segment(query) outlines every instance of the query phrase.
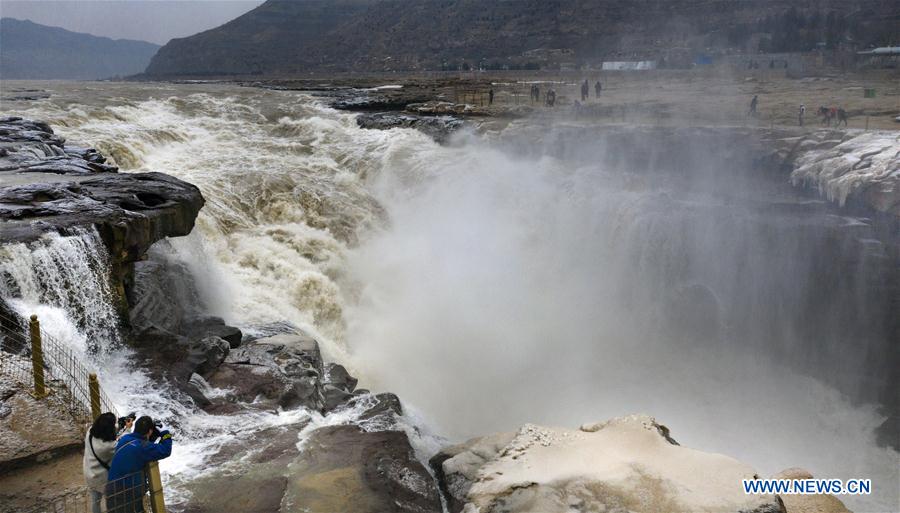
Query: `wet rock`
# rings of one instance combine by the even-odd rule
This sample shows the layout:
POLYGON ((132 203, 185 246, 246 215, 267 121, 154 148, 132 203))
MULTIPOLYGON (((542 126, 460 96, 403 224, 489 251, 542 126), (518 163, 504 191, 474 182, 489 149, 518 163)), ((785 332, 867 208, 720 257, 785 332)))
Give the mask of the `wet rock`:
POLYGON ((331 107, 338 110, 365 111, 398 111, 402 110, 412 103, 428 101, 429 96, 420 91, 409 91, 402 88, 397 89, 382 89, 378 91, 371 91, 356 89, 341 89, 319 93, 320 96, 330 96, 335 98, 329 102, 331 107))
POLYGON ((161 173, 114 174, 110 173, 82 181, 38 182, 0 188, 0 221, 4 222, 0 236, 6 242, 30 242, 51 231, 64 233, 74 228, 95 226, 115 262, 133 262, 139 260, 155 242, 167 237, 187 235, 192 230, 196 216, 205 201, 195 186, 161 173))
POLYGON ((362 114, 357 117, 357 123, 361 128, 374 129, 411 128, 419 130, 440 143, 446 141, 450 135, 464 127, 464 121, 455 117, 446 115, 434 116, 425 116, 401 113, 375 113, 371 114, 362 114))
MULTIPOLYGON (((830 132, 816 132, 798 144, 788 158, 793 168, 790 179, 794 185, 808 187, 818 191, 828 199, 842 206, 849 202, 862 204, 876 211, 900 218, 900 176, 895 171, 900 168, 900 155, 896 150, 900 142, 900 137, 893 131, 872 131, 846 130, 837 132, 838 137, 826 137, 830 132)), ((776 146, 787 144, 776 141, 776 146)))
MULTIPOLYGON (((129 322, 133 330, 139 330, 149 327, 155 327, 187 336, 182 331, 185 319, 192 319, 198 316, 204 307, 189 270, 184 263, 171 259, 168 241, 159 241, 151 247, 143 260, 134 263, 133 279, 124 285, 129 309, 129 322)), ((202 331, 198 333, 191 333, 191 338, 199 339, 209 335, 220 336, 224 334, 221 330, 212 330, 208 333, 202 331)))
POLYGON ((289 467, 299 454, 297 446, 299 432, 305 424, 273 427, 236 437, 231 443, 222 446, 220 450, 209 458, 210 471, 191 483, 192 495, 183 510, 187 513, 241 513, 250 512, 267 513, 289 511, 281 508, 287 486, 289 467))
POLYGON ((445 448, 440 451, 428 461, 433 470, 447 504, 449 513, 461 513, 467 501, 466 495, 478 476, 478 470, 489 461, 493 460, 515 437, 515 433, 501 433, 472 439, 463 443, 445 448))
POLYGON ((303 331, 287 321, 279 321, 258 325, 251 325, 243 334, 242 339, 242 343, 248 343, 259 339, 282 334, 290 334, 295 335, 304 333, 303 331))
POLYGON ((289 513, 331 513, 342 512, 365 513, 438 513, 442 510, 437 488, 424 466, 416 459, 406 434, 399 431, 367 431, 351 425, 331 426, 304 433, 305 423, 274 427, 236 437, 233 443, 225 445, 209 459, 210 471, 191 483, 192 495, 183 511, 197 513, 242 513, 250 511, 289 513), (302 432, 303 442, 297 449, 302 432))
POLYGON ((92 228, 97 230, 109 254, 117 305, 123 315, 127 314, 126 289, 132 281, 133 263, 140 261, 154 243, 165 238, 186 235, 192 230, 196 216, 204 203, 201 193, 195 186, 161 173, 118 174, 116 166, 107 165, 105 157, 92 148, 67 146, 64 139, 55 133, 47 123, 13 117, 0 118, 0 239, 4 242, 31 242, 50 232, 65 234, 92 228))
POLYGON ((152 379, 160 380, 165 379, 179 386, 187 384, 191 376, 205 361, 206 356, 199 347, 192 347, 188 339, 166 330, 151 326, 131 334, 128 339, 128 343, 134 351, 134 362, 139 366, 147 370, 152 379))
POLYGON ((313 338, 303 335, 290 335, 284 334, 257 340, 231 351, 225 361, 207 378, 211 386, 230 390, 224 401, 246 403, 265 409, 304 407, 322 412, 325 405, 322 388, 324 371, 318 344, 313 338))
POLYGON ((487 111, 469 104, 430 100, 426 102, 407 104, 406 110, 415 114, 433 116, 456 115, 488 115, 487 111))
POLYGON ((108 173, 117 171, 117 167, 105 164, 106 159, 93 148, 65 147, 65 139, 55 134, 46 122, 28 120, 17 117, 0 118, 0 147, 2 154, 0 161, 0 172, 21 173, 83 174, 88 173, 108 173))
POLYGON ((137 330, 154 327, 169 331, 174 331, 179 329, 183 312, 180 305, 172 299, 169 293, 174 285, 168 278, 164 264, 153 261, 141 261, 134 264, 134 285, 128 289, 129 319, 132 328, 137 330))
POLYGON ((352 393, 358 383, 358 379, 350 375, 346 369, 346 368, 339 364, 333 363, 328 363, 325 367, 325 379, 326 383, 334 387, 347 392, 352 393))
POLYGON ((195 373, 190 376, 188 383, 184 388, 184 391, 197 407, 202 408, 206 408, 212 405, 210 399, 206 395, 209 389, 208 383, 198 374, 195 373))
POLYGON ((398 397, 392 393, 382 393, 375 395, 357 395, 348 406, 353 407, 360 404, 364 405, 365 410, 358 418, 360 422, 373 426, 378 425, 384 428, 392 427, 395 423, 396 417, 403 414, 402 406, 398 397))
POLYGON ((322 391, 324 403, 324 411, 331 411, 346 403, 354 397, 354 395, 341 389, 337 388, 332 385, 327 384, 323 386, 322 391))
POLYGON ((323 427, 313 432, 303 446, 303 452, 292 466, 285 499, 291 506, 290 511, 301 511, 313 513, 330 513, 340 511, 351 511, 358 513, 437 513, 442 511, 437 488, 426 469, 416 458, 405 433, 398 431, 365 431, 354 425, 323 427))
MULTIPOLYGON (((4 298, 0 297, 0 351, 16 354, 22 353, 30 343, 25 335, 28 326, 26 320, 21 316, 8 304, 4 298)), ((1 274, 0 279, 4 279, 1 274)))
POLYGON ((218 337, 228 342, 232 349, 239 347, 242 340, 242 331, 238 328, 226 325, 223 319, 213 316, 197 316, 188 318, 184 321, 183 330, 184 334, 189 338, 218 337))
POLYGON ((203 361, 193 371, 204 377, 209 375, 213 372, 224 362, 230 351, 230 344, 225 340, 216 336, 211 336, 192 343, 191 352, 198 352, 202 355, 203 361))

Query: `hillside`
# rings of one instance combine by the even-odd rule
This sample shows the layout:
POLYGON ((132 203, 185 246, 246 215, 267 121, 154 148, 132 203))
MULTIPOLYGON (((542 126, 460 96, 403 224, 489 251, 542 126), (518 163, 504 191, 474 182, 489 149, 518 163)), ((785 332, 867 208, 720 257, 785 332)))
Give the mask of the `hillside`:
POLYGON ((2 18, 0 22, 0 77, 7 79, 100 79, 134 74, 142 71, 159 48, 158 45, 142 41, 118 40, 73 32, 60 28, 41 25, 25 20, 2 18))
POLYGON ((661 59, 676 67, 689 65, 696 54, 708 52, 807 51, 817 47, 851 49, 891 43, 900 25, 900 5, 891 0, 756 0, 751 2, 730 0, 442 0, 269 0, 254 10, 222 26, 190 37, 172 40, 157 53, 146 72, 156 76, 203 75, 288 75, 308 71, 367 71, 464 69, 475 67, 518 69, 592 63, 605 59, 661 59))

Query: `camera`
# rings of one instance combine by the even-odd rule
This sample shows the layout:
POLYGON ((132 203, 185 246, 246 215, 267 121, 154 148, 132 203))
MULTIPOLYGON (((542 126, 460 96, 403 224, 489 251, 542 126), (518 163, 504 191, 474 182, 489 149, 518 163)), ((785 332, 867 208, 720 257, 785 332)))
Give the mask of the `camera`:
POLYGON ((158 421, 154 421, 154 426, 150 436, 149 440, 154 441, 155 441, 160 438, 160 430, 163 426, 162 422, 157 420, 158 421))
POLYGON ((123 417, 118 418, 117 430, 121 432, 129 421, 133 422, 136 418, 136 412, 132 412, 127 415, 123 417))

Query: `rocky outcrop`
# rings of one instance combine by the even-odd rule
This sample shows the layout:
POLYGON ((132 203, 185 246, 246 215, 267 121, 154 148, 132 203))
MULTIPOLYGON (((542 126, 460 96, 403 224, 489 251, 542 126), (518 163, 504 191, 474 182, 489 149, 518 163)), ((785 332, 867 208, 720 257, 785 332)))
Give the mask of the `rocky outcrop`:
POLYGON ((444 448, 429 460, 447 504, 450 513, 458 513, 462 511, 467 501, 467 493, 477 479, 479 470, 490 461, 496 458, 515 437, 517 433, 498 433, 468 440, 464 443, 444 448))
POLYGON ((0 190, 0 217, 3 241, 29 242, 49 231, 63 232, 70 228, 95 226, 104 238, 114 258, 135 260, 144 254, 153 243, 165 237, 186 235, 192 229, 194 220, 204 201, 198 189, 192 185, 161 173, 117 174, 117 168, 106 163, 106 159, 94 149, 68 146, 46 123, 13 117, 0 119, 0 174, 3 186, 0 190))
POLYGON ((17 117, 0 118, 0 172, 23 173, 27 172, 65 174, 94 173, 117 172, 117 167, 106 164, 106 160, 96 149, 65 146, 65 139, 55 133, 46 122, 27 120, 17 117))
POLYGON ((96 229, 103 241, 110 256, 114 282, 124 310, 125 287, 132 281, 132 264, 142 258, 152 244, 164 238, 187 235, 193 228, 195 219, 204 202, 202 195, 195 186, 161 173, 120 174, 94 149, 68 146, 46 123, 13 117, 0 119, 0 242, 31 242, 50 232, 67 233, 83 229, 96 229))
POLYGON ((465 126, 464 121, 454 117, 445 115, 435 116, 428 116, 400 113, 376 113, 372 114, 362 114, 357 117, 357 123, 361 128, 373 129, 410 128, 419 130, 428 135, 438 142, 445 142, 451 134, 459 130, 465 126))
POLYGON ((541 513, 568 512, 574 509, 606 512, 695 511, 785 513, 781 499, 773 495, 745 495, 739 485, 742 479, 752 479, 758 475, 752 468, 727 456, 705 453, 677 445, 668 434, 668 430, 650 417, 635 415, 584 426, 579 430, 524 425, 514 436, 503 435, 477 440, 444 451, 444 455, 431 460, 441 478, 441 488, 451 494, 447 497, 451 512, 479 513, 524 512, 541 513))
POLYGON ((312 338, 301 334, 293 335, 283 334, 251 342, 231 352, 222 364, 208 378, 209 385, 230 391, 225 397, 212 403, 211 410, 221 410, 228 404, 239 403, 262 409, 293 408, 300 406, 316 411, 323 411, 325 402, 322 389, 324 369, 318 343, 312 338))
POLYGON ((816 189, 825 197, 841 205, 851 202, 869 207, 874 211, 888 214, 900 219, 900 136, 897 132, 852 130, 852 131, 815 132, 798 139, 788 158, 793 160, 792 182, 796 185, 802 185, 816 189))
POLYGON ((304 444, 303 454, 292 469, 297 473, 288 482, 289 497, 298 511, 323 512, 346 511, 379 513, 383 512, 428 513, 442 511, 437 489, 432 478, 425 468, 416 458, 405 433, 401 431, 365 431, 355 426, 328 426, 314 431, 304 444))
POLYGON ((342 424, 311 429, 307 422, 271 428, 238 439, 236 443, 225 447, 208 462, 217 468, 191 483, 192 496, 184 510, 190 513, 235 513, 239 512, 320 513, 348 512, 361 513, 438 513, 442 511, 438 490, 426 469, 416 458, 406 433, 395 428, 400 406, 389 397, 363 395, 356 398, 348 407, 359 413, 350 420, 365 426, 342 424))
POLYGON ((0 188, 0 218, 3 222, 1 238, 5 241, 29 242, 50 231, 66 233, 69 229, 92 226, 97 229, 113 257, 120 261, 134 261, 141 257, 153 243, 166 237, 187 235, 193 227, 195 217, 204 203, 198 188, 162 173, 143 173, 139 174, 113 174, 77 181, 47 181, 0 188))

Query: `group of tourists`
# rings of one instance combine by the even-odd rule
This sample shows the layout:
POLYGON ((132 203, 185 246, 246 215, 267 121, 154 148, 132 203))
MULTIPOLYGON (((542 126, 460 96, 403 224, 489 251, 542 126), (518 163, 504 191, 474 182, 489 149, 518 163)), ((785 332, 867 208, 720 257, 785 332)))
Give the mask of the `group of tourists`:
MULTIPOLYGON (((584 102, 589 98, 590 85, 586 78, 581 85, 581 101, 584 102)), ((598 80, 594 85, 595 95, 598 99, 600 97, 602 90, 602 83, 598 80)))
MULTIPOLYGON (((556 102, 556 92, 551 86, 545 94, 544 101, 545 105, 552 108, 556 102)), ((538 84, 532 84, 531 86, 530 95, 532 103, 541 103, 541 91, 538 84)), ((586 78, 581 85, 581 102, 585 102, 589 97, 590 87, 589 82, 586 78)), ((594 85, 595 96, 599 98, 602 91, 602 83, 598 80, 594 85)))
POLYGON ((92 513, 145 513, 143 501, 146 490, 146 476, 144 470, 148 463, 169 457, 172 450, 172 438, 170 432, 164 429, 149 416, 137 418, 134 414, 120 418, 108 411, 97 417, 86 435, 83 462, 83 470, 91 497, 92 513))
MULTIPOLYGON (((835 106, 827 107, 821 105, 815 113, 821 118, 821 124, 825 126, 831 126, 833 122, 835 127, 839 126, 843 123, 846 128, 848 125, 848 114, 844 108, 835 106)), ((754 95, 751 100, 749 109, 747 115, 758 119, 759 115, 758 107, 759 103, 758 95, 754 95)), ((805 126, 805 118, 807 110, 805 104, 800 104, 798 111, 798 125, 802 127, 805 126)))

